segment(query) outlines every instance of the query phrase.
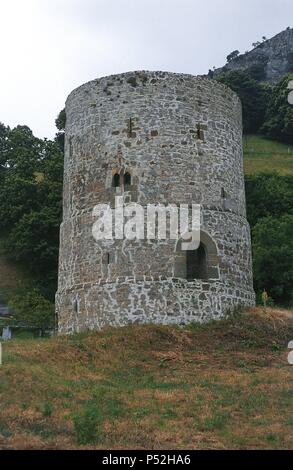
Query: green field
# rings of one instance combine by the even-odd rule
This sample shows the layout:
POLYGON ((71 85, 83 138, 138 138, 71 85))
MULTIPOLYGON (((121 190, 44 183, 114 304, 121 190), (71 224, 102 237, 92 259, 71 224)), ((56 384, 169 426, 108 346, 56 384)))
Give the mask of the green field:
POLYGON ((293 174, 293 146, 291 146, 272 141, 257 135, 248 135, 243 138, 244 154, 244 169, 246 175, 251 175, 260 172, 270 172, 275 171, 282 175, 293 174))

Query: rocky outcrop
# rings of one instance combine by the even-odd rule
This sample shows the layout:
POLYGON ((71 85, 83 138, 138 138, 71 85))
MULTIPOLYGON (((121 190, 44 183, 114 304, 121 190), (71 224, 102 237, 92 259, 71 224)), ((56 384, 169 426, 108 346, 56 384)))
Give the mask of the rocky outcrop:
POLYGON ((286 73, 293 72, 293 28, 287 28, 286 30, 278 34, 272 38, 263 42, 250 51, 237 57, 223 67, 215 70, 213 75, 216 76, 226 71, 239 70, 250 71, 254 77, 260 81, 268 82, 273 84, 277 83, 283 78, 286 73))

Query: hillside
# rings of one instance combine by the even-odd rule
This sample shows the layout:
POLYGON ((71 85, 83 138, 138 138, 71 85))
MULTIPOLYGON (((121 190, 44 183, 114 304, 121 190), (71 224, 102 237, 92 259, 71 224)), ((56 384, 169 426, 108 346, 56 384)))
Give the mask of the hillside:
POLYGON ((255 135, 248 135, 243 138, 244 161, 244 169, 246 175, 252 175, 261 172, 268 172, 275 171, 281 175, 293 174, 293 147, 291 146, 274 141, 255 135))
POLYGON ((214 71, 214 76, 217 76, 224 72, 234 70, 242 70, 251 72, 255 75, 257 71, 258 79, 261 81, 272 83, 278 83, 284 76, 286 74, 293 71, 293 28, 288 28, 272 38, 260 43, 257 47, 250 51, 237 57, 229 62, 225 66, 214 71))
POLYGON ((132 326, 72 337, 25 341, 15 340, 4 344, 4 364, 0 368, 0 394, 1 406, 0 429, 0 448, 50 449, 71 448, 119 448, 170 449, 174 448, 205 449, 235 449, 280 448, 293 449, 292 370, 287 361, 287 342, 293 339, 293 311, 255 309, 229 319, 205 325, 195 325, 183 328, 158 326, 132 326))

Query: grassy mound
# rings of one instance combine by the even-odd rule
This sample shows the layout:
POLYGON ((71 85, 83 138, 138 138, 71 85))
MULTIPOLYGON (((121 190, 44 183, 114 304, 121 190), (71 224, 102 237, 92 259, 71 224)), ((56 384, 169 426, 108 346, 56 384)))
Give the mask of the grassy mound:
POLYGON ((293 313, 288 311, 255 309, 229 319, 205 325, 193 325, 183 328, 159 326, 131 326, 118 329, 111 328, 95 333, 43 340, 13 341, 4 344, 3 364, 0 368, 0 448, 36 449, 85 448, 207 449, 246 448, 293 448, 292 417, 293 380, 292 370, 287 361, 287 343, 293 339, 293 313))

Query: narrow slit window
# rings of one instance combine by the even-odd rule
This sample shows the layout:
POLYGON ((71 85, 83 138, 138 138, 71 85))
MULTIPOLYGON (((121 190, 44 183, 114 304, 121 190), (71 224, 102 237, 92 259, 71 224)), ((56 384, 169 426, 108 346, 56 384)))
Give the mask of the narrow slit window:
POLYGON ((132 118, 129 118, 128 125, 128 136, 131 137, 132 137, 133 125, 133 123, 132 118))
POLYGON ((76 298, 73 303, 73 309, 75 314, 78 314, 78 302, 76 298))
POLYGON ((120 176, 117 172, 113 177, 113 187, 119 187, 120 185, 120 176))
POLYGON ((71 158, 73 153, 73 152, 72 137, 70 137, 69 140, 69 154, 71 158))
POLYGON ((224 188, 221 188, 221 198, 224 199, 226 198, 226 192, 224 188))
POLYGON ((204 141, 204 137, 205 137, 204 133, 204 129, 202 125, 200 124, 198 124, 197 127, 197 139, 200 140, 204 141))
POLYGON ((102 258, 102 264, 104 265, 108 265, 112 264, 113 261, 112 254, 108 252, 104 252, 106 253, 103 253, 102 258))
POLYGON ((131 177, 130 173, 126 172, 124 176, 124 185, 126 186, 130 186, 131 184, 131 177))

